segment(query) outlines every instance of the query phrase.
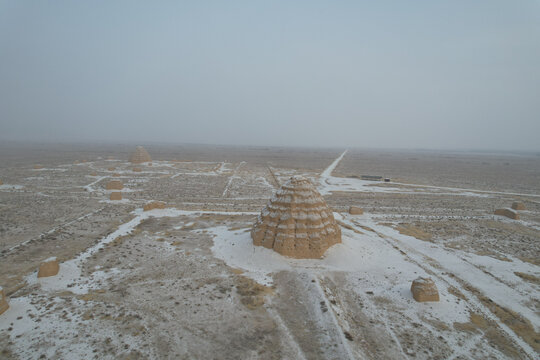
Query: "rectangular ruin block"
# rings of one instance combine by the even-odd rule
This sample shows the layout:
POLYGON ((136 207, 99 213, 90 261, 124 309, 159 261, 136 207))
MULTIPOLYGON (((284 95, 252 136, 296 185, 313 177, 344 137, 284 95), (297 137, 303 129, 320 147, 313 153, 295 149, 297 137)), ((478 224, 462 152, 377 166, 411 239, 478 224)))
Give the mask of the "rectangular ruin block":
POLYGON ((122 190, 123 188, 123 184, 121 181, 117 180, 110 180, 106 185, 106 189, 109 190, 122 190))
POLYGON ((0 287, 0 314, 4 313, 9 307, 6 296, 5 297, 4 291, 2 287, 0 287))
POLYGON ((120 192, 112 192, 110 195, 110 200, 122 200, 122 193, 120 192))
POLYGON ((521 202, 513 202, 511 207, 513 208, 511 209, 518 210, 526 210, 526 209, 525 205, 521 202))
POLYGON ((37 277, 39 278, 41 277, 45 277, 54 276, 58 274, 59 270, 59 265, 58 261, 55 256, 42 262, 40 265, 37 277))
POLYGON ((155 209, 165 209, 166 205, 164 202, 158 201, 154 201, 145 205, 144 204, 143 211, 149 211, 155 209))
POLYGON ((379 181, 383 180, 383 178, 382 176, 368 175, 361 175, 361 179, 364 180, 375 181, 379 181))
POLYGON ((502 208, 504 209, 497 209, 494 214, 497 215, 504 216, 510 218, 510 219, 519 220, 520 218, 519 214, 515 211, 511 209, 507 208, 502 208))
POLYGON ((362 208, 355 206, 350 206, 349 209, 349 214, 354 215, 362 215, 364 212, 362 208))
POLYGON ((438 290, 434 282, 431 278, 427 278, 419 277, 412 282, 411 289, 412 294, 414 299, 418 302, 423 302, 432 301, 436 302, 439 301, 439 295, 438 290))

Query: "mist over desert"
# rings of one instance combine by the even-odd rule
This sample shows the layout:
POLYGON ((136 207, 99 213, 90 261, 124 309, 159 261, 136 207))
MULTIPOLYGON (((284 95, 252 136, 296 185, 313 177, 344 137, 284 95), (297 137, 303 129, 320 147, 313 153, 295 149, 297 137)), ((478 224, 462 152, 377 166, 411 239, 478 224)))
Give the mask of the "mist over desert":
POLYGON ((61 1, 0 0, 0 359, 111 359, 332 359, 540 359, 540 2, 535 0, 419 1, 192 1, 61 1))

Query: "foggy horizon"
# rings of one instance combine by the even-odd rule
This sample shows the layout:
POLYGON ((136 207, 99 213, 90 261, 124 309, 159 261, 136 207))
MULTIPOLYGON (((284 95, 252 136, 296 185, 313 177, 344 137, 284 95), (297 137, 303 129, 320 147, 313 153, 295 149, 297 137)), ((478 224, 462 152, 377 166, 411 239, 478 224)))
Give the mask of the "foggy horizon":
POLYGON ((290 145, 260 144, 211 143, 176 141, 147 141, 127 140, 123 141, 92 139, 73 140, 65 139, 57 140, 1 139, 8 148, 16 148, 20 146, 43 146, 49 148, 53 148, 56 146, 83 146, 81 147, 107 146, 116 147, 114 146, 126 147, 130 149, 136 146, 165 148, 174 147, 194 147, 252 148, 286 148, 301 150, 305 149, 334 150, 341 152, 346 151, 354 151, 393 152, 398 151, 403 152, 420 153, 425 152, 451 154, 503 155, 521 154, 527 156, 540 156, 540 151, 532 149, 532 150, 484 148, 450 148, 410 147, 370 146, 355 145, 351 146, 329 145, 300 145, 294 144, 290 145))
POLYGON ((394 1, 372 3, 336 2, 262 3, 239 1, 229 3, 211 2, 153 3, 97 1, 92 3, 0 1, 0 141, 67 143, 79 142, 188 144, 344 148, 463 150, 468 151, 540 151, 540 114, 540 1, 419 2, 410 4, 394 1))

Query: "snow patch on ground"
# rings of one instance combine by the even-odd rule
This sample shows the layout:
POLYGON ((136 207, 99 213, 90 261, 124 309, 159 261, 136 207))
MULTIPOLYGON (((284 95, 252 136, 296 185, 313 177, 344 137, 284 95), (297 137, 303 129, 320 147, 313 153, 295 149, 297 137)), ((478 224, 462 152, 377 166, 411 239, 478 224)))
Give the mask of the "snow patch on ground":
POLYGON ((11 298, 10 307, 3 315, 0 324, 0 331, 6 332, 11 328, 9 332, 14 352, 21 359, 60 358, 61 359, 87 359, 93 352, 95 345, 87 334, 95 331, 100 342, 107 339, 119 349, 123 343, 128 343, 131 349, 141 350, 138 343, 129 335, 120 338, 116 337, 113 329, 109 328, 107 324, 101 321, 81 317, 85 310, 91 308, 86 302, 73 298, 67 299, 60 297, 45 297, 38 294, 31 294, 24 297, 11 298))
MULTIPOLYGON (((56 276, 44 278, 37 278, 37 271, 29 275, 26 279, 29 284, 41 284, 42 288, 47 291, 54 292, 68 290, 77 294, 85 294, 91 289, 95 288, 97 280, 105 280, 111 276, 119 276, 119 272, 115 270, 107 273, 99 272, 94 272, 89 278, 82 276, 82 266, 87 259, 111 242, 119 237, 130 234, 142 221, 151 217, 159 218, 164 217, 172 217, 208 214, 233 215, 254 215, 254 213, 240 212, 208 211, 188 211, 171 208, 144 211, 139 208, 131 213, 135 216, 131 220, 119 226, 118 229, 102 239, 95 245, 80 253, 76 258, 60 263, 60 271, 56 276)), ((121 201, 113 201, 117 203, 121 201)))
POLYGON ((113 200, 107 199, 98 201, 101 203, 112 204, 125 204, 130 203, 130 200, 125 198, 122 198, 122 200, 113 200))
POLYGON ((215 171, 217 172, 215 173, 221 174, 225 173, 229 171, 231 171, 227 168, 227 164, 224 162, 222 162, 219 169, 215 171))
POLYGON ((63 168, 41 168, 37 169, 32 169, 32 171, 53 171, 64 172, 68 170, 69 169, 63 168))
POLYGON ((0 190, 4 191, 19 190, 23 189, 24 187, 23 185, 19 185, 3 184, 4 185, 0 185, 0 190))
POLYGON ((235 169, 233 173, 234 174, 230 176, 226 186, 225 186, 224 190, 222 194, 222 197, 226 197, 230 188, 232 184, 235 179, 239 179, 241 180, 242 178, 238 176, 236 176, 237 173, 242 166, 246 164, 245 160, 244 162, 243 160, 235 169))
POLYGON ((214 244, 211 249, 215 257, 224 260, 230 267, 239 268, 245 271, 247 276, 264 285, 272 285, 272 273, 282 270, 290 270, 292 268, 284 257, 273 251, 259 246, 254 246, 249 232, 244 230, 236 231, 229 231, 226 226, 219 226, 211 228, 204 229, 214 235, 214 244))
POLYGON ((332 272, 345 272, 360 291, 371 290, 378 296, 382 296, 405 308, 411 308, 410 312, 428 312, 434 317, 450 324, 456 321, 468 321, 469 314, 464 302, 458 302, 454 296, 448 292, 444 283, 437 283, 442 300, 437 303, 423 304, 414 302, 410 290, 411 281, 420 276, 430 276, 422 268, 410 262, 391 246, 377 237, 366 234, 359 234, 347 229, 343 229, 342 243, 330 247, 322 259, 296 259, 283 256, 270 249, 253 245, 250 233, 247 229, 230 231, 224 226, 204 229, 214 235, 214 244, 211 249, 215 257, 224 260, 228 266, 244 270, 245 275, 262 284, 268 286, 273 283, 273 274, 282 270, 308 272, 314 275, 322 275, 332 272))
POLYGON ((419 262, 425 262, 425 256, 435 259, 443 269, 436 271, 440 273, 445 272, 452 273, 471 284, 498 304, 516 311, 532 322, 536 332, 540 327, 540 317, 526 304, 532 300, 536 302, 540 301, 540 295, 535 286, 524 281, 513 273, 522 272, 538 276, 538 267, 514 258, 512 262, 498 260, 494 258, 447 248, 442 245, 423 241, 410 236, 401 234, 396 230, 389 227, 378 225, 368 215, 362 220, 362 224, 367 225, 382 234, 397 240, 404 245, 404 249, 410 257, 419 262))
POLYGON ((93 192, 97 190, 94 188, 94 184, 95 185, 101 181, 109 177, 107 176, 100 176, 102 177, 98 177, 96 180, 89 184, 85 186, 82 188, 88 192, 92 193, 93 192))
POLYGON ((274 186, 269 183, 265 177, 259 177, 255 180, 259 181, 265 186, 271 189, 274 189, 274 186))

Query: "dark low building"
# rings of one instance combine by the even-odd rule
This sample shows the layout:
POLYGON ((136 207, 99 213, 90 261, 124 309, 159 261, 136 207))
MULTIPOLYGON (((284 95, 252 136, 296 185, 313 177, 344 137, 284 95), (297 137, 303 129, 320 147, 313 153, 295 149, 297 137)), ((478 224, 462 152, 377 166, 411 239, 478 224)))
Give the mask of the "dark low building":
POLYGON ((383 177, 382 176, 366 175, 361 175, 361 179, 363 180, 378 181, 382 181, 383 179, 383 177))

